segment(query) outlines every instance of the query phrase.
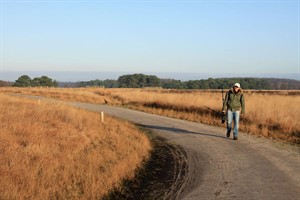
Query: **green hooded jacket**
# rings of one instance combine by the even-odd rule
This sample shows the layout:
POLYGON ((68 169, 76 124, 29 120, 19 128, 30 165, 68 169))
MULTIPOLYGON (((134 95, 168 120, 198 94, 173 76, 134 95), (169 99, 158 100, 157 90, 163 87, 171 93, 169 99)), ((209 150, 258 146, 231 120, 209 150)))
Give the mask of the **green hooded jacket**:
POLYGON ((235 111, 241 110, 241 114, 245 114, 245 104, 244 95, 242 89, 239 89, 239 90, 236 94, 233 89, 230 89, 226 94, 222 109, 222 111, 228 110, 235 111))

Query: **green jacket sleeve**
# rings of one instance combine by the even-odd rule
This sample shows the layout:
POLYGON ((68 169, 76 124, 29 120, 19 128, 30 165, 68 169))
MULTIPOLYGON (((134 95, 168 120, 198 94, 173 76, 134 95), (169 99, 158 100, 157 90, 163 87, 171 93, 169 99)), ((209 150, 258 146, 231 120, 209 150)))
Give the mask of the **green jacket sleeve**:
POLYGON ((227 92, 225 96, 224 103, 223 101, 222 111, 226 111, 227 107, 228 99, 229 93, 227 92))
POLYGON ((244 95, 241 96, 241 101, 240 99, 241 103, 242 110, 241 113, 244 114, 245 114, 245 102, 244 95))

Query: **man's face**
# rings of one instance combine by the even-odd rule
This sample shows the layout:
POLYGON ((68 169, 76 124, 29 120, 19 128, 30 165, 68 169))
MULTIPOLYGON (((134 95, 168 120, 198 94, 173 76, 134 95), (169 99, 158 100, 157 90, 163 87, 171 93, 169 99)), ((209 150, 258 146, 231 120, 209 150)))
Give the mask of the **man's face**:
POLYGON ((238 92, 239 90, 239 88, 235 86, 234 89, 235 92, 238 92))

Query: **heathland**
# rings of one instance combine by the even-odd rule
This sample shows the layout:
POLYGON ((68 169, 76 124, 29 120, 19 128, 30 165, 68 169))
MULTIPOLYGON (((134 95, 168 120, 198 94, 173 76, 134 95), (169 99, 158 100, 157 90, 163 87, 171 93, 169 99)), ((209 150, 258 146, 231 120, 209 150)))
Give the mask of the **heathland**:
MULTIPOLYGON (((58 101, 41 101, 2 94, 0 96, 0 176, 0 199, 100 199, 110 191, 119 187, 124 179, 129 179, 133 177, 136 171, 148 157, 151 146, 147 137, 133 125, 125 121, 106 116, 104 123, 101 123, 99 114, 72 107, 58 101)), ((16 92, 27 93, 38 91, 35 89, 10 89, 16 92)), ((59 90, 39 89, 41 91, 52 93, 59 90)), ((63 96, 67 97, 71 91, 64 91, 63 96)), ((67 100, 79 101, 84 99, 77 99, 72 97, 67 100)), ((74 95, 80 96, 80 92, 74 91, 74 95)))
MULTIPOLYGON (((105 103, 111 105, 123 106, 151 113, 182 119, 219 126, 225 126, 221 121, 219 115, 212 111, 206 108, 207 107, 217 111, 221 111, 222 101, 221 90, 178 90, 156 89, 116 89, 94 88, 24 88, 1 88, 0 92, 5 93, 17 93, 26 94, 49 97, 69 101, 75 101, 93 103, 105 103)), ((293 143, 300 143, 300 90, 279 90, 258 91, 256 90, 245 90, 246 109, 246 113, 241 119, 240 127, 241 131, 260 136, 287 141, 293 143)))

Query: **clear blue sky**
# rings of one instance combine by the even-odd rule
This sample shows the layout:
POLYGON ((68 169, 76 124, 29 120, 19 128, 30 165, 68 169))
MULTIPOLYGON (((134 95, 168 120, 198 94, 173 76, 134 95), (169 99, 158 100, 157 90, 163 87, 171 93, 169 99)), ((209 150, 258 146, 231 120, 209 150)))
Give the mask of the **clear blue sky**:
POLYGON ((27 1, 1 0, 1 70, 26 71, 105 71, 115 72, 119 71, 138 72, 167 72, 212 73, 299 73, 299 0, 265 1, 267 0, 197 1, 144 1, 140 0, 132 1, 71 1, 51 0, 27 1))

